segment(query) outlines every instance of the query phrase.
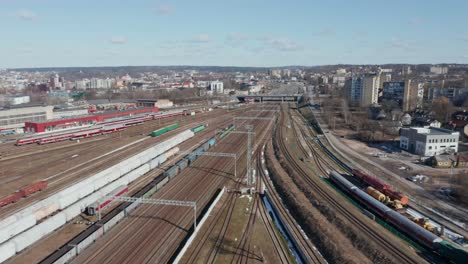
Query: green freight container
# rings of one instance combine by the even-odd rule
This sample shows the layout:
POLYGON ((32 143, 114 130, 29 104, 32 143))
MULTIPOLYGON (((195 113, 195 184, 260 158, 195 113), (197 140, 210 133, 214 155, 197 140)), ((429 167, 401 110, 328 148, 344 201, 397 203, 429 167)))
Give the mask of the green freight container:
POLYGON ((228 135, 234 128, 233 124, 232 126, 231 124, 221 135, 220 137, 221 139, 228 135))
POLYGON ((158 136, 175 129, 179 127, 179 124, 177 123, 170 125, 152 132, 151 135, 153 137, 154 137, 158 136))
POLYGON ((199 126, 195 128, 192 129, 192 132, 196 133, 201 131, 205 129, 206 128, 205 125, 200 125, 202 126, 199 126))

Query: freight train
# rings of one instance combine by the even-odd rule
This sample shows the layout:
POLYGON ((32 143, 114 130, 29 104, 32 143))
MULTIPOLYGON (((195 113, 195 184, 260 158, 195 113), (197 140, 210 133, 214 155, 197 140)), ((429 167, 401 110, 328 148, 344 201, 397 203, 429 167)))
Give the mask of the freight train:
POLYGON ((170 125, 160 129, 156 130, 151 133, 151 136, 154 137, 164 134, 175 129, 179 127, 179 123, 175 123, 175 124, 170 125))
POLYGON ((1 207, 14 203, 18 201, 22 198, 24 198, 36 192, 40 191, 44 189, 49 185, 46 181, 42 181, 27 186, 14 193, 11 194, 0 198, 0 207, 1 207))
POLYGON ((407 205, 409 201, 408 197, 394 190, 389 186, 378 179, 374 177, 367 174, 361 170, 357 169, 353 169, 352 172, 353 175, 358 178, 363 182, 374 188, 383 194, 389 197, 393 200, 398 200, 403 205, 407 205))
POLYGON ((234 124, 229 125, 226 129, 223 130, 223 131, 221 135, 220 134, 220 139, 224 138, 226 136, 233 130, 234 130, 234 124))
POLYGON ((468 257, 468 252, 461 249, 442 239, 413 222, 399 213, 394 211, 378 201, 351 183, 338 173, 332 170, 329 175, 330 180, 346 192, 352 197, 379 217, 392 225, 410 238, 426 248, 438 253, 441 256, 454 263, 463 263, 468 257))
POLYGON ((191 132, 197 133, 204 130, 207 126, 205 125, 201 125, 196 127, 190 130, 193 131, 191 132))

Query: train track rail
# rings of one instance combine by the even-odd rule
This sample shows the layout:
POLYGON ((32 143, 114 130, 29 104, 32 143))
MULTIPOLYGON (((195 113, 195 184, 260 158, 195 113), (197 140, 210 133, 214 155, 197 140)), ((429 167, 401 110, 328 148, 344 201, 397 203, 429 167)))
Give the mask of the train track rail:
MULTIPOLYGON (((407 252, 401 251, 400 245, 397 245, 392 242, 384 235, 380 233, 371 227, 368 226, 362 219, 363 215, 357 215, 347 209, 340 199, 337 199, 335 195, 327 191, 321 186, 320 179, 316 177, 315 179, 308 174, 293 156, 284 140, 283 130, 281 125, 281 128, 277 129, 276 139, 280 150, 288 161, 291 166, 297 173, 308 185, 314 192, 315 194, 319 196, 334 208, 341 214, 348 219, 350 223, 361 231, 365 235, 368 237, 387 254, 400 263, 420 263, 422 259, 417 259, 413 256, 406 253, 407 252)), ((285 114, 283 109, 280 116, 281 124, 285 124, 285 114)))
MULTIPOLYGON (((118 138, 110 137, 105 140, 100 140, 92 144, 85 143, 74 147, 59 149, 49 155, 46 153, 28 162, 22 159, 17 161, 16 164, 11 164, 12 161, 0 161, 0 167, 5 166, 15 168, 23 168, 21 172, 17 171, 13 174, 2 177, 2 183, 11 182, 11 183, 2 184, 0 190, 8 189, 5 194, 11 193, 22 186, 35 181, 46 180, 49 184, 48 188, 42 192, 4 208, 0 214, 0 217, 5 217, 16 212, 28 204, 41 199, 56 192, 65 186, 72 184, 78 180, 78 176, 82 179, 84 175, 91 175, 139 152, 143 149, 147 148, 149 144, 154 144, 160 141, 168 138, 182 131, 207 122, 213 125, 200 133, 201 135, 207 131, 213 132, 212 127, 224 126, 232 122, 227 116, 222 117, 212 116, 204 116, 197 119, 189 119, 182 126, 175 130, 156 138, 146 137, 138 139, 140 141, 131 140, 127 137, 118 138), (71 159, 69 158, 76 153, 77 158, 71 159), (110 156, 108 151, 113 151, 118 150, 110 156), (124 145, 129 142, 137 142, 134 144, 130 144, 124 145), (24 166, 32 163, 34 166, 24 166)), ((177 122, 174 118, 168 118, 167 124, 177 122)), ((149 132, 148 127, 144 131, 149 132)), ((138 127, 132 127, 128 129, 137 128, 138 127)))
MULTIPOLYGON (((211 224, 200 239, 186 258, 185 262, 192 263, 200 260, 200 254, 204 247, 208 247, 209 238, 215 237, 214 241, 214 245, 209 252, 206 260, 203 261, 206 263, 214 263, 220 260, 218 256, 224 244, 229 231, 237 201, 239 196, 238 192, 229 192, 228 197, 221 207, 227 209, 223 210, 218 210, 214 216, 213 214, 213 223, 219 223, 221 226, 219 231, 216 230, 217 224, 211 224)), ((258 216, 260 213, 262 203, 257 195, 254 195, 254 201, 252 204, 252 209, 248 217, 246 228, 238 243, 233 250, 234 256, 230 261, 233 263, 246 263, 250 259, 260 260, 260 257, 253 252, 252 247, 252 241, 255 224, 259 222, 258 216)), ((263 128, 257 129, 257 135, 260 130, 260 142, 268 135, 270 135, 271 130, 263 128)), ((240 178, 232 189, 237 190, 242 186, 240 178)), ((260 188, 260 182, 257 182, 257 189, 260 188)), ((255 149, 255 153, 260 153, 258 149, 255 149)), ((266 222, 266 225, 271 223, 266 222)))
POLYGON ((303 253, 307 263, 327 263, 321 254, 315 248, 311 241, 305 235, 302 230, 293 217, 285 207, 282 201, 273 184, 269 178, 265 173, 264 168, 259 160, 257 162, 259 175, 265 185, 271 201, 275 206, 278 210, 279 215, 283 220, 286 224, 291 234, 303 253))
MULTIPOLYGON (((91 251, 85 256, 79 256, 77 260, 79 262, 89 263, 102 260, 106 263, 114 261, 125 262, 131 259, 135 262, 160 261, 164 262, 169 259, 175 250, 174 246, 179 244, 177 242, 184 233, 178 228, 174 228, 174 224, 184 229, 188 224, 190 227, 191 212, 185 212, 179 209, 171 211, 156 207, 151 209, 145 206, 133 213, 137 216, 133 220, 138 228, 133 232, 134 228, 128 229, 124 233, 119 232, 117 237, 112 236, 112 239, 106 240, 104 246, 97 245, 100 252, 96 254, 96 249, 91 251), (143 214, 155 214, 167 221, 156 221, 149 219, 136 220, 144 208, 143 214), (140 248, 131 248, 124 247, 115 241, 130 241, 138 245, 145 244, 140 248), (139 255, 134 255, 135 252, 148 256, 144 258, 139 255), (180 219, 169 225, 174 219, 180 219), (129 233, 131 237, 126 237, 129 233)), ((225 182, 226 177, 222 175, 212 179, 207 177, 207 171, 200 169, 196 169, 190 173, 176 177, 170 188, 165 188, 161 190, 162 192, 157 194, 157 197, 164 197, 169 194, 172 197, 183 196, 186 200, 190 197, 196 197, 197 203, 202 206, 208 202, 204 200, 209 196, 206 192, 218 187, 225 182), (180 193, 175 188, 189 190, 194 193, 186 194, 180 193), (185 183, 183 188, 180 184, 183 181, 191 181, 185 183), (206 177, 207 181, 199 180, 206 177)), ((223 167, 223 171, 233 169, 232 161, 226 159, 221 161, 211 158, 202 158, 198 163, 194 163, 195 168, 199 166, 210 168, 210 173, 219 174, 219 169, 223 167), (201 165, 202 160, 206 161, 201 165)), ((228 152, 233 150, 235 145, 236 152, 240 152, 245 154, 245 147, 235 143, 246 135, 234 135, 231 143, 222 145, 218 151, 228 152)), ((258 126, 256 128, 257 132, 264 130, 264 127, 258 126)))
POLYGON ((322 145, 318 142, 317 134, 312 128, 308 126, 306 120, 302 119, 304 118, 298 114, 295 114, 302 120, 300 121, 296 120, 293 116, 293 114, 289 112, 290 118, 293 120, 292 125, 294 133, 297 138, 301 138, 308 148, 308 151, 301 141, 300 147, 304 155, 311 155, 321 173, 326 177, 331 169, 341 173, 345 173, 350 172, 349 167, 337 159, 332 153, 327 151, 326 147, 322 145))

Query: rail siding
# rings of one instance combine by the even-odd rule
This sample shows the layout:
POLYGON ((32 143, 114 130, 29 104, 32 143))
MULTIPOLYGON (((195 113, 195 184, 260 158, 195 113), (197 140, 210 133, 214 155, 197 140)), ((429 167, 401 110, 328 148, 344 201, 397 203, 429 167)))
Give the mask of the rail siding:
POLYGON ((199 231, 203 225, 206 221, 214 207, 219 201, 223 195, 225 191, 225 188, 223 188, 218 195, 206 212, 198 224, 196 229, 192 234, 190 238, 187 241, 175 259, 174 262, 176 264, 180 263, 180 261, 185 253, 188 249, 196 237, 199 231))

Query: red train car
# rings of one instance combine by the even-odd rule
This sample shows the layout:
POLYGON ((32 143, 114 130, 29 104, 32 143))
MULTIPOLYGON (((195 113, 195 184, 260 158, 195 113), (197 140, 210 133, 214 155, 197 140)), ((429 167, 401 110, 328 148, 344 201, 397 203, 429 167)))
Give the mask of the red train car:
POLYGON ((48 183, 45 181, 40 181, 42 182, 38 182, 23 188, 19 190, 19 193, 23 196, 21 197, 25 197, 34 193, 40 191, 44 189, 48 186, 48 183))
POLYGON ((3 207, 9 204, 17 202, 19 200, 23 197, 21 193, 17 192, 0 198, 0 207, 3 207))
POLYGON ((367 174, 364 172, 358 169, 353 169, 352 172, 354 176, 355 176, 365 183, 373 187, 389 197, 393 200, 398 200, 400 201, 402 205, 407 205, 409 201, 408 197, 392 189, 392 188, 376 178, 367 174))
MULTIPOLYGON (((97 214, 100 210, 113 201, 116 198, 111 198, 107 200, 100 203, 96 202, 88 206, 85 211, 89 215, 93 215, 97 214)), ((118 187, 113 191, 106 196, 113 197, 119 197, 128 192, 129 190, 127 186, 122 186, 118 187)))
POLYGON ((389 188, 385 190, 384 189, 383 193, 391 198, 391 199, 395 200, 399 200, 403 206, 409 203, 409 201, 408 197, 399 192, 396 191, 390 188, 389 188))
POLYGON ((357 177, 362 181, 367 184, 377 189, 382 192, 384 189, 388 188, 388 186, 376 178, 369 175, 362 171, 358 169, 353 169, 352 171, 353 175, 357 177))

